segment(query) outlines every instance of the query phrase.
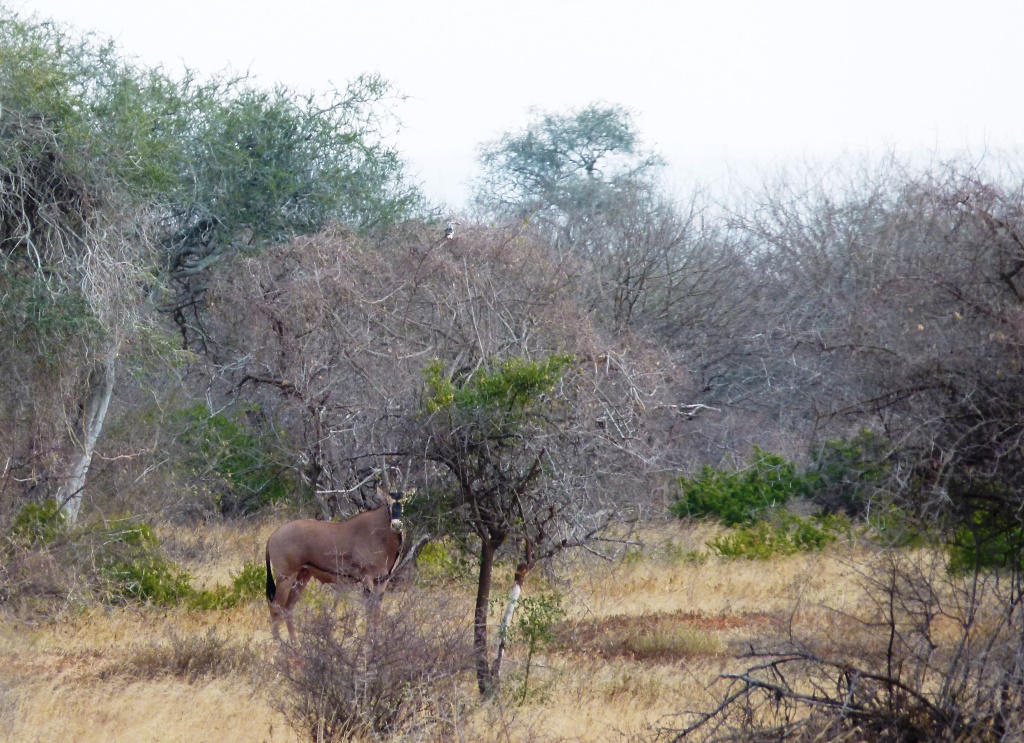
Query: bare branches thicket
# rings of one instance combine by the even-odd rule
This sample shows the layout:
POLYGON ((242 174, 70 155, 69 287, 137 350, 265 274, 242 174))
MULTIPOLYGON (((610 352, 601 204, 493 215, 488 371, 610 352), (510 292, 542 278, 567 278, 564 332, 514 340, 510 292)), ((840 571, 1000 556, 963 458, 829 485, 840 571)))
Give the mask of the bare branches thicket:
POLYGON ((572 271, 532 234, 466 227, 454 243, 440 240, 434 230, 408 225, 372 243, 338 228, 256 258, 238 260, 210 286, 210 303, 220 376, 230 393, 261 401, 279 412, 280 421, 299 444, 301 470, 309 485, 325 499, 349 491, 358 483, 358 472, 374 458, 404 450, 403 415, 415 408, 425 366, 436 359, 450 368, 472 370, 488 358, 538 358, 551 353, 568 353, 610 373, 602 394, 633 394, 656 406, 665 385, 654 370, 661 353, 654 346, 639 344, 626 356, 597 330, 576 301, 572 271))
POLYGON ((399 596, 372 622, 360 622, 362 612, 349 606, 340 613, 323 608, 305 622, 297 647, 277 664, 286 682, 285 695, 278 704, 297 732, 310 741, 336 741, 370 739, 402 739, 405 734, 419 740, 425 735, 452 738, 459 733, 458 710, 464 703, 460 677, 472 666, 468 632, 459 612, 442 597, 407 591, 399 596))
POLYGON ((869 572, 865 597, 874 607, 859 618, 864 640, 852 649, 801 635, 797 624, 783 640, 750 651, 747 671, 730 675, 717 709, 696 714, 665 735, 670 739, 739 740, 1012 741, 1019 740, 1024 703, 1024 623, 1021 615, 1024 557, 1021 444, 1024 403, 1021 272, 1024 268, 1024 197, 1020 185, 998 180, 974 167, 954 163, 917 173, 893 164, 845 184, 779 185, 737 224, 749 237, 752 257, 776 286, 769 329, 776 339, 761 359, 776 375, 774 404, 810 414, 811 433, 819 436, 867 425, 891 441, 895 479, 879 495, 879 514, 894 506, 935 540, 927 548, 909 553, 882 551, 878 566, 869 572))
POLYGON ((749 664, 744 670, 723 674, 721 702, 712 709, 683 715, 676 726, 665 726, 658 739, 712 741, 824 741, 857 740, 896 743, 907 741, 1020 741, 1024 715, 1024 656, 1021 652, 1023 621, 1020 595, 993 575, 952 576, 946 569, 945 561, 937 554, 887 552, 863 569, 865 606, 857 616, 842 617, 851 628, 847 641, 833 637, 800 638, 792 625, 777 642, 768 641, 740 656, 749 664))

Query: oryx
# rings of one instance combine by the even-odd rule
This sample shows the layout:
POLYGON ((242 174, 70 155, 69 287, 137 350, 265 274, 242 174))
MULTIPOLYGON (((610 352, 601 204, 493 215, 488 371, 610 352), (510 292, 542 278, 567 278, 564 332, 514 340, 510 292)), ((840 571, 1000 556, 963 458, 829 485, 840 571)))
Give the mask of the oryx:
POLYGON ((381 505, 341 522, 309 520, 297 520, 282 525, 269 537, 266 548, 266 593, 270 608, 272 632, 275 640, 279 640, 279 623, 285 620, 291 641, 296 639, 291 613, 311 577, 324 583, 359 582, 370 599, 375 598, 374 589, 389 579, 396 565, 403 542, 401 519, 401 492, 390 493, 378 488, 381 505))

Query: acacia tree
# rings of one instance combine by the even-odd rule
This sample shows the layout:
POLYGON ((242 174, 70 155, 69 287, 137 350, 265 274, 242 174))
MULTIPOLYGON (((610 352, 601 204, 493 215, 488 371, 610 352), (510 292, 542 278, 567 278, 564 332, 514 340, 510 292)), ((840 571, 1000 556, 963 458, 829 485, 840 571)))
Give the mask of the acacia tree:
POLYGON ((650 170, 661 163, 658 157, 643 152, 629 112, 622 107, 591 104, 583 109, 565 114, 541 114, 524 131, 506 134, 496 142, 481 147, 480 159, 484 172, 477 185, 477 201, 489 211, 526 216, 545 208, 554 207, 568 213, 580 208, 596 206, 603 194, 622 184, 646 177, 650 170))
MULTIPOLYGON (((554 354, 535 361, 522 358, 483 362, 478 367, 449 370, 438 362, 426 368, 424 391, 416 422, 410 432, 408 451, 441 469, 445 486, 431 490, 440 503, 433 503, 479 540, 479 572, 474 614, 474 644, 478 685, 482 694, 490 694, 498 684, 505 633, 528 572, 565 550, 597 540, 617 512, 595 497, 593 480, 599 477, 602 443, 608 441, 608 429, 629 428, 627 420, 611 420, 627 411, 601 406, 604 429, 595 418, 595 401, 584 394, 589 382, 572 357, 554 354), (499 635, 499 650, 492 665, 488 651, 488 617, 495 557, 505 545, 511 549, 517 564, 512 592, 499 635)), ((620 436, 613 436, 622 447, 631 445, 620 436)))
POLYGON ((483 173, 476 183, 476 203, 490 218, 528 220, 560 253, 579 262, 580 301, 610 333, 637 331, 650 334, 672 349, 684 352, 688 366, 717 366, 736 334, 754 311, 757 279, 740 247, 722 227, 722 214, 707 195, 697 189, 686 201, 671 198, 659 187, 657 176, 664 161, 644 149, 630 113, 621 107, 596 104, 564 114, 541 114, 522 131, 512 132, 482 147, 479 158, 483 173))

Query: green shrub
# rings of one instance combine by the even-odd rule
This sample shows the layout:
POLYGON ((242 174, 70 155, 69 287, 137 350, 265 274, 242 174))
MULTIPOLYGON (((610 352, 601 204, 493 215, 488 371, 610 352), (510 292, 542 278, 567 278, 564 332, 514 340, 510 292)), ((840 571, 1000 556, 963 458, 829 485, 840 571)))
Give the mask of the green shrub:
POLYGON ((28 502, 21 508, 10 527, 9 534, 11 541, 24 546, 30 546, 52 542, 65 528, 65 517, 54 498, 41 503, 28 502))
POLYGON ((218 585, 211 589, 194 590, 187 598, 189 608, 202 611, 229 609, 264 595, 266 583, 266 566, 258 561, 246 561, 239 572, 233 575, 231 586, 218 585))
POLYGON ((287 459, 274 446, 269 437, 260 434, 246 419, 247 413, 259 411, 254 408, 231 415, 220 413, 211 415, 204 404, 198 403, 178 414, 178 419, 187 425, 178 440, 192 452, 189 462, 193 475, 203 481, 213 495, 217 509, 224 515, 236 515, 253 513, 265 507, 289 501, 304 490, 293 476, 287 459))
POLYGON ((265 563, 258 560, 244 562, 240 571, 232 576, 232 591, 242 600, 249 600, 265 596, 267 574, 265 563))
POLYGON ((660 552, 663 557, 669 562, 677 564, 685 564, 698 565, 703 563, 707 560, 708 554, 701 550, 689 549, 673 540, 669 538, 662 546, 660 552))
POLYGON ((855 436, 848 439, 834 439, 825 441, 820 448, 812 452, 812 464, 807 471, 810 496, 815 502, 829 512, 842 511, 851 516, 860 516, 865 514, 873 496, 883 488, 892 475, 891 458, 895 449, 888 439, 867 429, 863 429, 855 436))
MULTIPOLYGON (((1024 566, 1024 529, 1021 525, 1020 516, 1007 509, 992 508, 992 504, 1005 503, 1009 499, 1004 485, 991 482, 980 482, 976 480, 970 485, 973 498, 962 494, 960 500, 969 504, 970 510, 959 521, 948 544, 950 572, 958 574, 980 571, 1021 570, 1024 566)), ((963 487, 963 483, 953 481, 951 488, 963 487)))
POLYGON ((925 540, 926 534, 904 509, 891 504, 877 503, 866 515, 866 521, 875 540, 887 547, 913 547, 921 545, 925 540))
POLYGON ((553 630, 555 624, 565 617, 561 596, 557 594, 548 594, 534 597, 525 597, 520 600, 516 613, 516 619, 510 634, 512 639, 525 641, 527 645, 527 655, 521 691, 520 703, 524 703, 528 697, 530 673, 535 653, 554 642, 555 638, 553 630))
POLYGON ((174 606, 194 594, 189 573, 164 556, 151 526, 145 523, 135 523, 122 519, 94 533, 98 543, 94 558, 99 578, 102 599, 108 603, 138 602, 164 607, 174 606))
POLYGON ((724 557, 755 559, 768 559, 778 555, 791 555, 798 552, 819 551, 837 540, 840 535, 850 535, 851 526, 848 518, 837 516, 811 517, 807 519, 791 514, 785 514, 775 519, 759 521, 752 525, 744 525, 709 541, 707 546, 724 557))
POLYGON ((714 469, 706 465, 696 478, 679 477, 678 483, 680 494, 670 508, 678 517, 715 517, 728 526, 757 521, 773 509, 783 505, 791 498, 809 495, 810 487, 807 478, 797 472, 795 463, 754 446, 754 460, 744 469, 732 472, 714 469))
POLYGON ((469 552, 463 548, 451 538, 445 538, 431 541, 424 545, 419 554, 416 562, 418 579, 426 583, 441 583, 454 581, 459 582, 472 579, 474 575, 474 562, 469 552))

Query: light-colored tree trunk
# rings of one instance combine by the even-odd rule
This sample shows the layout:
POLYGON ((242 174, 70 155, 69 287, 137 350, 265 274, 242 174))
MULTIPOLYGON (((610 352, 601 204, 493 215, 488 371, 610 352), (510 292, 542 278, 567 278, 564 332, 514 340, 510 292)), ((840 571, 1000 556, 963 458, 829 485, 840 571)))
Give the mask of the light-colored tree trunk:
POLYGON ((81 508, 85 483, 97 440, 102 430, 114 387, 115 373, 115 354, 111 353, 106 360, 96 366, 89 376, 79 428, 76 432, 76 449, 74 453, 69 476, 58 492, 58 499, 67 524, 72 525, 76 522, 81 508))
POLYGON ((498 647, 492 667, 492 677, 497 681, 500 677, 501 666, 508 637, 509 629, 521 595, 526 576, 531 566, 522 562, 517 568, 514 578, 514 583, 507 602, 498 631, 498 647))

